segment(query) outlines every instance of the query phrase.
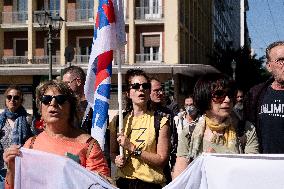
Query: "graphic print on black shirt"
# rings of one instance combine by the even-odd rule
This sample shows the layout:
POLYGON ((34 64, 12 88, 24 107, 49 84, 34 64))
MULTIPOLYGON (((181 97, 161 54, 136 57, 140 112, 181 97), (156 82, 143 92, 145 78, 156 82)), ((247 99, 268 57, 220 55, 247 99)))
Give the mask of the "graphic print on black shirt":
POLYGON ((259 112, 259 118, 260 118, 259 122, 261 129, 262 144, 263 148, 263 153, 284 153, 284 91, 277 90, 273 90, 270 86, 267 90, 267 91, 261 104, 261 108, 259 112))

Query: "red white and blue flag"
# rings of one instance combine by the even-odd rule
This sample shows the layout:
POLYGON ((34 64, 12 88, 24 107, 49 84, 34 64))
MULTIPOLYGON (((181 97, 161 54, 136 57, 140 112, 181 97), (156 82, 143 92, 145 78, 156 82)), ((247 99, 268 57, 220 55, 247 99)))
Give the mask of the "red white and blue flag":
POLYGON ((112 69, 112 65, 114 50, 118 50, 122 46, 125 44, 125 30, 123 12, 121 0, 99 0, 98 11, 96 17, 96 21, 94 27, 94 34, 91 54, 90 56, 85 87, 85 95, 87 99, 89 104, 93 109, 93 116, 91 134, 99 143, 102 149, 104 149, 105 137, 105 133, 107 125, 110 94, 111 81, 112 69))

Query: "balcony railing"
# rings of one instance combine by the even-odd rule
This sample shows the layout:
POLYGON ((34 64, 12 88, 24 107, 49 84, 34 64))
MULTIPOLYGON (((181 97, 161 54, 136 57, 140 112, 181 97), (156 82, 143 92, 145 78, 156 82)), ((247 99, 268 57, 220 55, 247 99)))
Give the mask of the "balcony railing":
POLYGON ((136 7, 136 16, 135 18, 139 20, 159 20, 163 18, 162 7, 160 6, 156 6, 158 7, 136 7))
POLYGON ((154 53, 152 54, 136 54, 136 62, 147 62, 156 63, 160 63, 162 61, 161 54, 159 53, 154 53))
POLYGON ((71 10, 67 10, 67 21, 70 22, 94 22, 94 10, 92 9, 69 9, 71 10))
POLYGON ((28 59, 27 56, 4 56, 3 58, 2 56, 1 63, 2 64, 26 64, 28 63, 28 59))
POLYGON ((75 60, 76 62, 74 63, 79 64, 88 64, 90 56, 91 55, 75 55, 75 60))
MULTIPOLYGON (((33 64, 49 64, 49 56, 34 56, 33 60, 33 64)), ((60 64, 60 56, 52 56, 52 64, 60 64)))
POLYGON ((19 12, 2 12, 2 23, 5 24, 27 24, 28 16, 28 15, 27 11, 23 11, 19 12))

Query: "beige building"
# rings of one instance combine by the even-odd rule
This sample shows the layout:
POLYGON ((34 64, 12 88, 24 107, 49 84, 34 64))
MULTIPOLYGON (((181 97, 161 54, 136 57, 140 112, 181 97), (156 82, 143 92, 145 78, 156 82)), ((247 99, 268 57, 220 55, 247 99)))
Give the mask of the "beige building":
MULTIPOLYGON (((124 74, 128 68, 138 67, 144 69, 153 76, 157 77, 163 82, 170 79, 174 79, 175 96, 181 103, 184 96, 191 92, 194 82, 199 75, 218 71, 210 65, 210 59, 213 49, 212 1, 198 0, 124 0, 124 14, 127 43, 123 55, 122 69, 124 74)), ((46 9, 53 15, 59 14, 65 21, 58 35, 53 37, 52 61, 54 77, 58 76, 63 68, 67 66, 64 55, 65 48, 69 45, 75 48, 75 55, 71 65, 79 65, 86 70, 90 53, 93 34, 94 18, 96 12, 97 0, 0 0, 1 21, 0 32, 0 93, 11 83, 22 84, 27 94, 26 106, 31 109, 32 101, 32 93, 34 88, 42 80, 48 79, 49 68, 48 61, 48 41, 47 32, 42 29, 37 22, 34 14, 46 9)), ((116 109, 117 105, 115 102, 116 96, 117 66, 114 60, 113 67, 113 84, 111 104, 111 108, 116 109)), ((4 100, 2 95, 0 101, 4 100)))

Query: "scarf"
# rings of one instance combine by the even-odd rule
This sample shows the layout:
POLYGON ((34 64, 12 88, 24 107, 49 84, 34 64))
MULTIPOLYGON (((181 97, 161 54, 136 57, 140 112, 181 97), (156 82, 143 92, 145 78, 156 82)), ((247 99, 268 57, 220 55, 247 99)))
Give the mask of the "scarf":
POLYGON ((236 140, 236 132, 234 127, 233 126, 231 118, 227 118, 223 123, 217 123, 212 120, 206 116, 205 115, 205 120, 206 124, 212 132, 213 133, 213 137, 211 138, 211 142, 214 143, 224 145, 228 147, 230 147, 230 144, 232 144, 231 140, 232 141, 236 140), (218 133, 220 132, 223 132, 223 134, 218 133))
POLYGON ((15 125, 12 131, 12 143, 14 144, 23 145, 25 142, 31 135, 30 127, 29 126, 26 117, 27 117, 27 113, 23 106, 20 106, 17 110, 16 112, 12 112, 5 108, 4 112, 0 114, 0 127, 1 131, 2 129, 5 125, 8 118, 14 120, 15 120, 15 125))

